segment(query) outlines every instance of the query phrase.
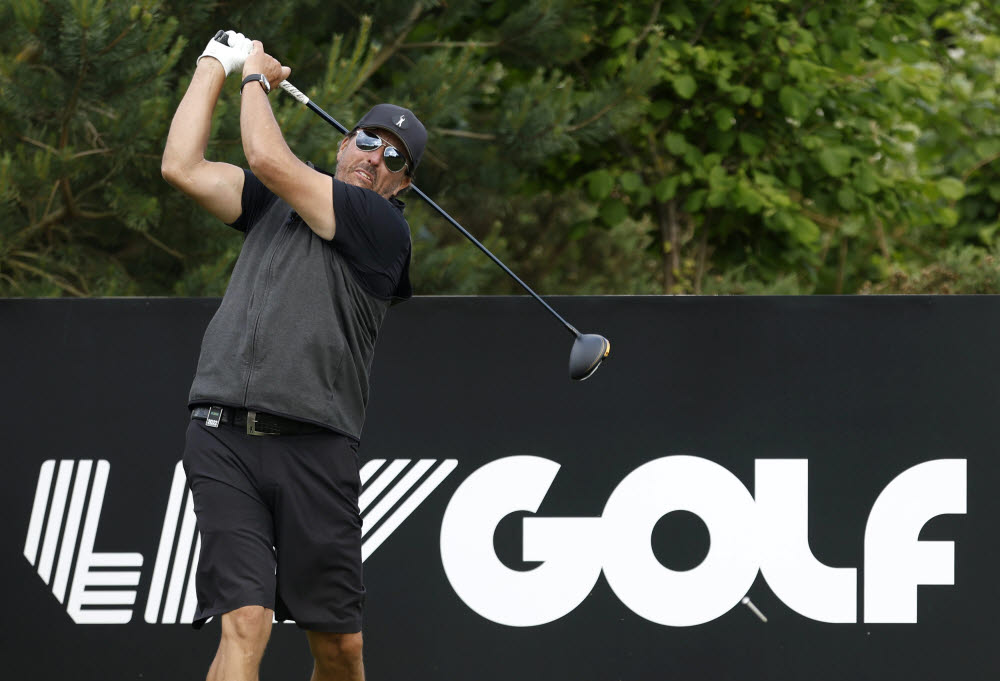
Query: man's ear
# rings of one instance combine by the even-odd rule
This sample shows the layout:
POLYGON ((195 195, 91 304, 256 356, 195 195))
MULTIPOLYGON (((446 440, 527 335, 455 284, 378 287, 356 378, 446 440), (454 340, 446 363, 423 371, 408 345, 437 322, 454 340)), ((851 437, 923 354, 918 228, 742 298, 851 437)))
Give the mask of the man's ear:
POLYGON ((350 142, 351 136, 349 135, 345 136, 339 146, 337 154, 337 160, 339 161, 340 157, 349 142, 350 142))

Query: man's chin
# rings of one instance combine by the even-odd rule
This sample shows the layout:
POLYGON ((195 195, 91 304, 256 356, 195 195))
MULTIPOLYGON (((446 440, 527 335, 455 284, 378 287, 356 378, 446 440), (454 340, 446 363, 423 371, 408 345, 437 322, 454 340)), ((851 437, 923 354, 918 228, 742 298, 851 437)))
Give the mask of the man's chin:
POLYGON ((374 182, 370 182, 355 173, 348 173, 346 177, 336 177, 345 183, 359 188, 366 189, 375 192, 384 198, 391 198, 386 196, 375 188, 374 182))
POLYGON ((344 176, 339 175, 335 175, 336 179, 340 180, 345 183, 354 186, 375 191, 373 181, 369 181, 361 176, 353 172, 344 174, 344 176))

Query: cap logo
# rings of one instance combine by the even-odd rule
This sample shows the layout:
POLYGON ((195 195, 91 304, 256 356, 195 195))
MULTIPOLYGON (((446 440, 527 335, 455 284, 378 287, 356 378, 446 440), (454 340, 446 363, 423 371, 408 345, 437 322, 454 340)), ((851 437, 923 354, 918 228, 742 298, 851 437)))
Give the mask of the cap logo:
POLYGON ((403 128, 403 124, 405 119, 405 115, 401 115, 398 120, 398 121, 395 122, 395 125, 400 128, 403 128))

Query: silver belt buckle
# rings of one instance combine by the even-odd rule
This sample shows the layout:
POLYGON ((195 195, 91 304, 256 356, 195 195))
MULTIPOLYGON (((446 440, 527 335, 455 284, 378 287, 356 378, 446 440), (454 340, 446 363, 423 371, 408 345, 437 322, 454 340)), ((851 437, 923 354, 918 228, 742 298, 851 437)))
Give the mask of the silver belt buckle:
POLYGON ((255 411, 247 410, 246 432, 248 435, 259 436, 273 435, 276 433, 263 431, 258 431, 256 428, 256 418, 257 414, 255 411))
POLYGON ((263 433, 259 433, 256 429, 256 412, 248 410, 247 412, 246 429, 246 433, 249 435, 263 435, 263 433))

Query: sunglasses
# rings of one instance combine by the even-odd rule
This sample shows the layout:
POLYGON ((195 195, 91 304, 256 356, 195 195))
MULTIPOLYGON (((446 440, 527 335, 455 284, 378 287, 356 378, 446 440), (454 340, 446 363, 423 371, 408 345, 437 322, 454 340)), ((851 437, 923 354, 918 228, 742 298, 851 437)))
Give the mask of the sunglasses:
POLYGON ((393 146, 389 144, 377 135, 362 129, 356 131, 354 140, 357 148, 364 152, 372 152, 384 146, 383 157, 385 166, 390 172, 397 173, 407 167, 407 163, 406 159, 400 151, 393 146))

